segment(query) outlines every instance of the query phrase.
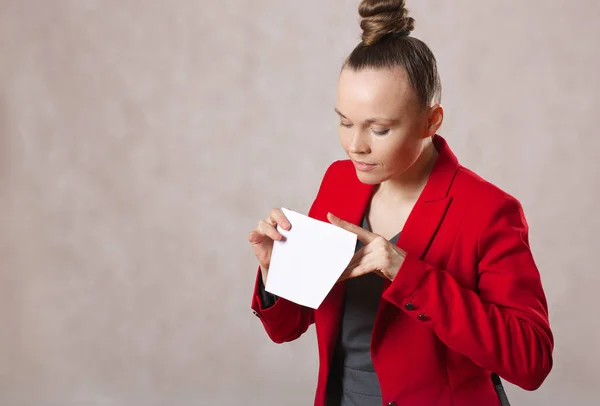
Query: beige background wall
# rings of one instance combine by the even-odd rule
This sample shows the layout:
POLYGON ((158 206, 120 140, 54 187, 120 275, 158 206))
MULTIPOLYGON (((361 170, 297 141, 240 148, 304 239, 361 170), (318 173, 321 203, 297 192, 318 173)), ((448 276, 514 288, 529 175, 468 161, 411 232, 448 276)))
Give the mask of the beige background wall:
MULTIPOLYGON (((327 164, 343 156, 337 141, 334 108, 336 78, 341 61, 358 40, 357 0, 250 1, 0 0, 0 406, 309 405, 313 399, 317 362, 314 328, 292 345, 273 345, 249 308, 255 266, 246 233, 275 205, 306 212, 327 164)), ((428 42, 438 57, 444 87, 445 123, 441 131, 464 164, 521 199, 531 226, 531 240, 547 293, 556 340, 555 368, 541 389, 531 394, 509 385, 508 392, 515 405, 600 405, 600 339, 598 247, 600 180, 598 121, 600 56, 599 1, 412 0, 408 2, 417 21, 416 35, 428 42)))

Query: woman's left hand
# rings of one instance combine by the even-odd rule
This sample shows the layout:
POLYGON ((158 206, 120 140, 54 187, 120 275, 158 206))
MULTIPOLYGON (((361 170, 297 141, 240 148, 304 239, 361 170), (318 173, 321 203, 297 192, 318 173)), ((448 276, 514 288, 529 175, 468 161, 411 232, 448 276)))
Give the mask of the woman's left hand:
POLYGON ((339 281, 373 272, 383 277, 393 281, 397 274, 406 256, 404 251, 381 236, 356 225, 343 220, 335 216, 331 213, 328 213, 328 219, 330 223, 344 229, 357 235, 359 240, 365 245, 355 253, 348 266, 340 278, 339 281))

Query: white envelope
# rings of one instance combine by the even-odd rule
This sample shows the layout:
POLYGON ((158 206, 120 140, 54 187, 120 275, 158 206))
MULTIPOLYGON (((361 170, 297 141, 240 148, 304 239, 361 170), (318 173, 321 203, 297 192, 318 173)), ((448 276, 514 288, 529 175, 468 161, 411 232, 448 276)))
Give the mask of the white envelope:
POLYGON ((337 281, 349 263, 354 254, 357 240, 357 235, 326 222, 320 221, 290 210, 281 208, 291 225, 291 230, 287 231, 279 227, 278 232, 284 236, 283 240, 274 242, 270 265, 265 288, 268 292, 291 301, 314 309, 318 308, 337 281))

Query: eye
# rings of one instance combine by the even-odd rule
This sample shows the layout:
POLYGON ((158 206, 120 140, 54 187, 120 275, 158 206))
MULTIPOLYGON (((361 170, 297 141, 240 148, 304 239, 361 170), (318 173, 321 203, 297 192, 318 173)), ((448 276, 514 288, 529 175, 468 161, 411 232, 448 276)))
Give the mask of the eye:
POLYGON ((348 123, 340 122, 340 126, 347 128, 353 127, 352 126, 352 124, 348 123))
POLYGON ((378 136, 382 136, 387 135, 390 131, 390 129, 381 130, 379 131, 372 129, 372 133, 378 136))

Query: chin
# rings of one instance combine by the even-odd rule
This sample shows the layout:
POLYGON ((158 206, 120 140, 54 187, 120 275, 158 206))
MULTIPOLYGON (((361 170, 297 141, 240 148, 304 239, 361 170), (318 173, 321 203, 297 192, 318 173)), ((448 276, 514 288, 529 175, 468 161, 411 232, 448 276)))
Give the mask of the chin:
POLYGON ((382 176, 375 173, 369 172, 365 172, 356 170, 357 177, 361 183, 371 185, 376 185, 381 183, 385 180, 382 176))

